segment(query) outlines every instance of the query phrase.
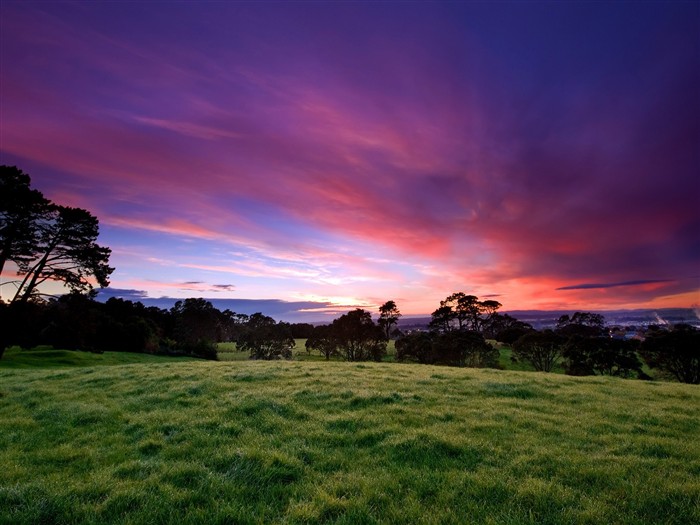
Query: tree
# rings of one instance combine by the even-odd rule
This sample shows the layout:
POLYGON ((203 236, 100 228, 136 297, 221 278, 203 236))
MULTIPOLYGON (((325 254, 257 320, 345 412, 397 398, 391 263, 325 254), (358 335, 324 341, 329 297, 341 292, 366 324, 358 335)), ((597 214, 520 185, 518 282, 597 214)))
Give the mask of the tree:
POLYGON ((32 258, 39 240, 39 223, 49 209, 49 202, 39 191, 30 188, 31 180, 29 176, 16 167, 2 165, 0 169, 0 275, 4 269, 6 262, 11 261, 18 265, 32 258))
POLYGON ((565 343, 563 348, 564 366, 566 373, 570 375, 607 375, 628 378, 635 376, 640 377, 646 377, 642 370, 642 364, 637 355, 635 342, 613 339, 606 337, 589 337, 573 336, 565 343))
POLYGON ((460 292, 455 292, 439 303, 440 307, 432 313, 432 319, 429 326, 432 331, 443 332, 448 332, 454 329, 481 332, 496 314, 498 309, 503 305, 497 301, 491 300, 479 301, 478 297, 460 292))
POLYGON ((640 354, 650 367, 658 369, 673 376, 680 382, 692 384, 700 384, 700 330, 686 324, 677 324, 670 331, 660 330, 655 331, 648 335, 641 345, 640 354))
POLYGON ((333 356, 339 355, 338 352, 336 339, 333 336, 332 330, 330 325, 321 325, 313 328, 313 329, 305 344, 305 346, 308 352, 317 351, 328 360, 333 356))
POLYGON ((38 286, 48 280, 61 281, 73 292, 91 292, 93 288, 90 278, 94 278, 100 287, 106 287, 109 283, 108 277, 115 270, 107 264, 112 250, 95 243, 99 232, 98 220, 87 211, 82 209, 52 205, 44 220, 39 224, 39 241, 34 247, 32 258, 26 257, 18 262, 18 275, 24 276, 12 301, 26 302, 29 298, 37 294, 38 286))
POLYGON ((559 361, 562 355, 562 351, 563 339, 557 334, 550 330, 546 330, 542 332, 532 331, 520 337, 513 345, 513 356, 514 360, 522 360, 528 362, 538 371, 550 372, 559 361))
POLYGON ((17 265, 17 275, 23 279, 12 282, 18 287, 11 302, 26 302, 32 297, 39 296, 38 287, 47 280, 63 282, 71 292, 88 292, 93 290, 92 279, 101 287, 109 285, 108 277, 114 271, 108 264, 111 250, 96 243, 99 232, 99 221, 86 210, 57 205, 44 198, 41 193, 30 188, 31 178, 16 167, 2 166, 0 170, 0 272, 9 260, 17 265))
POLYGON ((431 320, 429 324, 430 331, 447 333, 453 329, 452 322, 455 318, 454 312, 451 306, 447 305, 442 305, 431 314, 431 320))
POLYGON ((456 366, 463 366, 479 368, 487 367, 498 368, 499 351, 488 344, 480 333, 472 330, 458 330, 436 335, 433 340, 432 353, 432 363, 456 366))
POLYGON ((442 307, 450 307, 453 312, 453 319, 457 321, 459 330, 470 328, 476 330, 476 325, 479 322, 474 320, 479 317, 478 297, 471 295, 467 295, 462 292, 457 292, 452 294, 439 304, 442 307))
POLYGON ((209 359, 216 359, 216 345, 221 314, 210 302, 200 298, 189 298, 182 301, 177 301, 170 311, 174 324, 174 331, 173 336, 180 350, 192 355, 209 359))
POLYGON ((386 339, 389 339, 391 335, 391 328, 396 325, 398 320, 401 316, 401 314, 397 307, 396 303, 392 300, 390 300, 383 304, 379 309, 380 315, 378 320, 378 324, 384 331, 386 339))
POLYGON ((240 350, 249 352, 251 359, 269 360, 280 359, 291 359, 295 341, 291 334, 291 326, 287 323, 276 323, 274 319, 258 312, 250 316, 245 328, 238 338, 237 345, 240 350))
POLYGON ((567 337, 575 336, 590 337, 597 337, 606 335, 605 326, 605 319, 603 315, 587 312, 575 312, 571 317, 568 315, 563 315, 557 320, 556 331, 561 335, 567 337))
POLYGON ((485 337, 495 339, 500 342, 511 344, 521 336, 534 328, 531 325, 515 318, 508 314, 501 314, 496 312, 485 321, 482 326, 482 331, 485 337))
POLYGON ((429 364, 433 362, 433 341, 431 335, 425 332, 417 332, 402 336, 395 343, 396 352, 395 357, 397 361, 408 361, 417 362, 423 364, 429 364))
POLYGON ((362 361, 369 360, 380 361, 386 353, 387 341, 383 330, 374 323, 369 312, 358 308, 334 320, 331 325, 331 333, 339 351, 347 361, 362 361))

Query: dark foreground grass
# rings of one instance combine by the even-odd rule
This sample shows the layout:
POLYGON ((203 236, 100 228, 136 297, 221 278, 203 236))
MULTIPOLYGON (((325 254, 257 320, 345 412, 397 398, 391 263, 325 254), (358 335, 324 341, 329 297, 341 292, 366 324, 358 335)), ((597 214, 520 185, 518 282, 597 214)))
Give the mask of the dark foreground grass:
POLYGON ((0 369, 0 523, 133 523, 435 523, 567 523, 687 524, 700 522, 700 389, 694 386, 600 378, 578 378, 506 371, 440 368, 416 365, 297 362, 212 362, 180 361, 78 368, 0 369))

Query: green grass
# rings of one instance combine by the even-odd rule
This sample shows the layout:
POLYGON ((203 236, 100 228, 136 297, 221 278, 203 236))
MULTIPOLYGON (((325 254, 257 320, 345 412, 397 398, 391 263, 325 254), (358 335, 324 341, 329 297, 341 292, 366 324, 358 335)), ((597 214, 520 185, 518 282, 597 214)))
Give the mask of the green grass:
POLYGON ((0 360, 0 369, 17 368, 45 368, 114 365, 137 363, 145 364, 184 361, 192 361, 194 358, 180 357, 168 357, 143 354, 137 354, 126 352, 107 352, 99 354, 77 351, 55 349, 51 347, 41 346, 29 350, 12 347, 7 349, 0 360))
POLYGON ((92 359, 128 359, 132 363, 107 366, 0 368, 0 524, 68 523, 261 523, 443 523, 687 524, 700 521, 700 388, 688 385, 603 378, 583 378, 514 371, 460 369, 406 364, 319 362, 217 362, 170 360, 134 355, 85 355, 92 359))
MULTIPOLYGON (((227 342, 225 343, 218 343, 217 347, 218 359, 221 361, 249 361, 249 353, 238 351, 234 342, 227 342)), ((326 359, 317 352, 308 353, 305 346, 306 339, 295 339, 295 346, 292 351, 294 361, 326 361, 326 359)), ((395 341, 389 340, 387 347, 387 354, 383 361, 386 362, 394 362, 395 348, 395 341)), ((329 359, 335 362, 343 362, 340 356, 329 359)))

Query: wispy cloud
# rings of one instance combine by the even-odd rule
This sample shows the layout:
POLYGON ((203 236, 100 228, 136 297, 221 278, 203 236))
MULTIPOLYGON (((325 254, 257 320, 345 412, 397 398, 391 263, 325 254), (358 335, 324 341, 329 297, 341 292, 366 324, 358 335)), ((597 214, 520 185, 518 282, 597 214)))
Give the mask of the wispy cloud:
POLYGON ((673 281, 667 280, 640 280, 612 283, 588 283, 565 286, 556 288, 558 290, 572 290, 595 289, 600 289, 620 287, 635 286, 648 285, 652 284, 668 283, 673 281))

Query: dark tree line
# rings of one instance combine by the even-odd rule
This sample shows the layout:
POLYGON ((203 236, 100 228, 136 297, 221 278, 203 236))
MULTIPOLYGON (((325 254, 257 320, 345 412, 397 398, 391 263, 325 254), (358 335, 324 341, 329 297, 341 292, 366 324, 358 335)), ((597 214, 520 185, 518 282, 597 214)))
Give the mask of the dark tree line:
POLYGON ((370 312, 358 308, 336 319, 329 325, 316 326, 306 342, 307 351, 317 351, 327 359, 338 355, 347 361, 379 361, 386 355, 387 351, 389 324, 375 324, 370 312))
POLYGON ((481 301, 475 296, 457 292, 447 297, 432 314, 428 332, 419 332, 406 335, 396 341, 396 358, 400 361, 410 361, 426 364, 438 364, 454 366, 485 367, 498 368, 499 352, 485 340, 482 330, 493 330, 493 323, 499 319, 497 311, 502 304, 491 300, 481 301))
POLYGON ((112 297, 103 304, 84 294, 72 293, 46 301, 30 301, 26 303, 0 304, 0 357, 6 347, 17 345, 23 348, 48 345, 58 348, 95 352, 118 351, 170 355, 185 355, 208 359, 217 359, 217 342, 236 342, 239 350, 249 352, 251 359, 274 359, 291 357, 295 334, 308 333, 313 327, 307 324, 293 324, 278 322, 260 313, 251 315, 237 314, 229 310, 219 311, 208 301, 198 298, 179 300, 170 310, 145 306, 141 303, 112 297))
POLYGON ((514 341, 500 340, 513 345, 513 360, 529 362, 537 371, 548 372, 560 365, 568 375, 606 375, 627 378, 652 379, 643 370, 643 364, 658 371, 661 377, 672 378, 685 383, 700 384, 700 330, 686 324, 679 324, 668 328, 650 327, 643 341, 610 337, 603 315, 587 312, 576 312, 571 317, 567 315, 560 317, 554 330, 535 331, 530 329, 514 341))

